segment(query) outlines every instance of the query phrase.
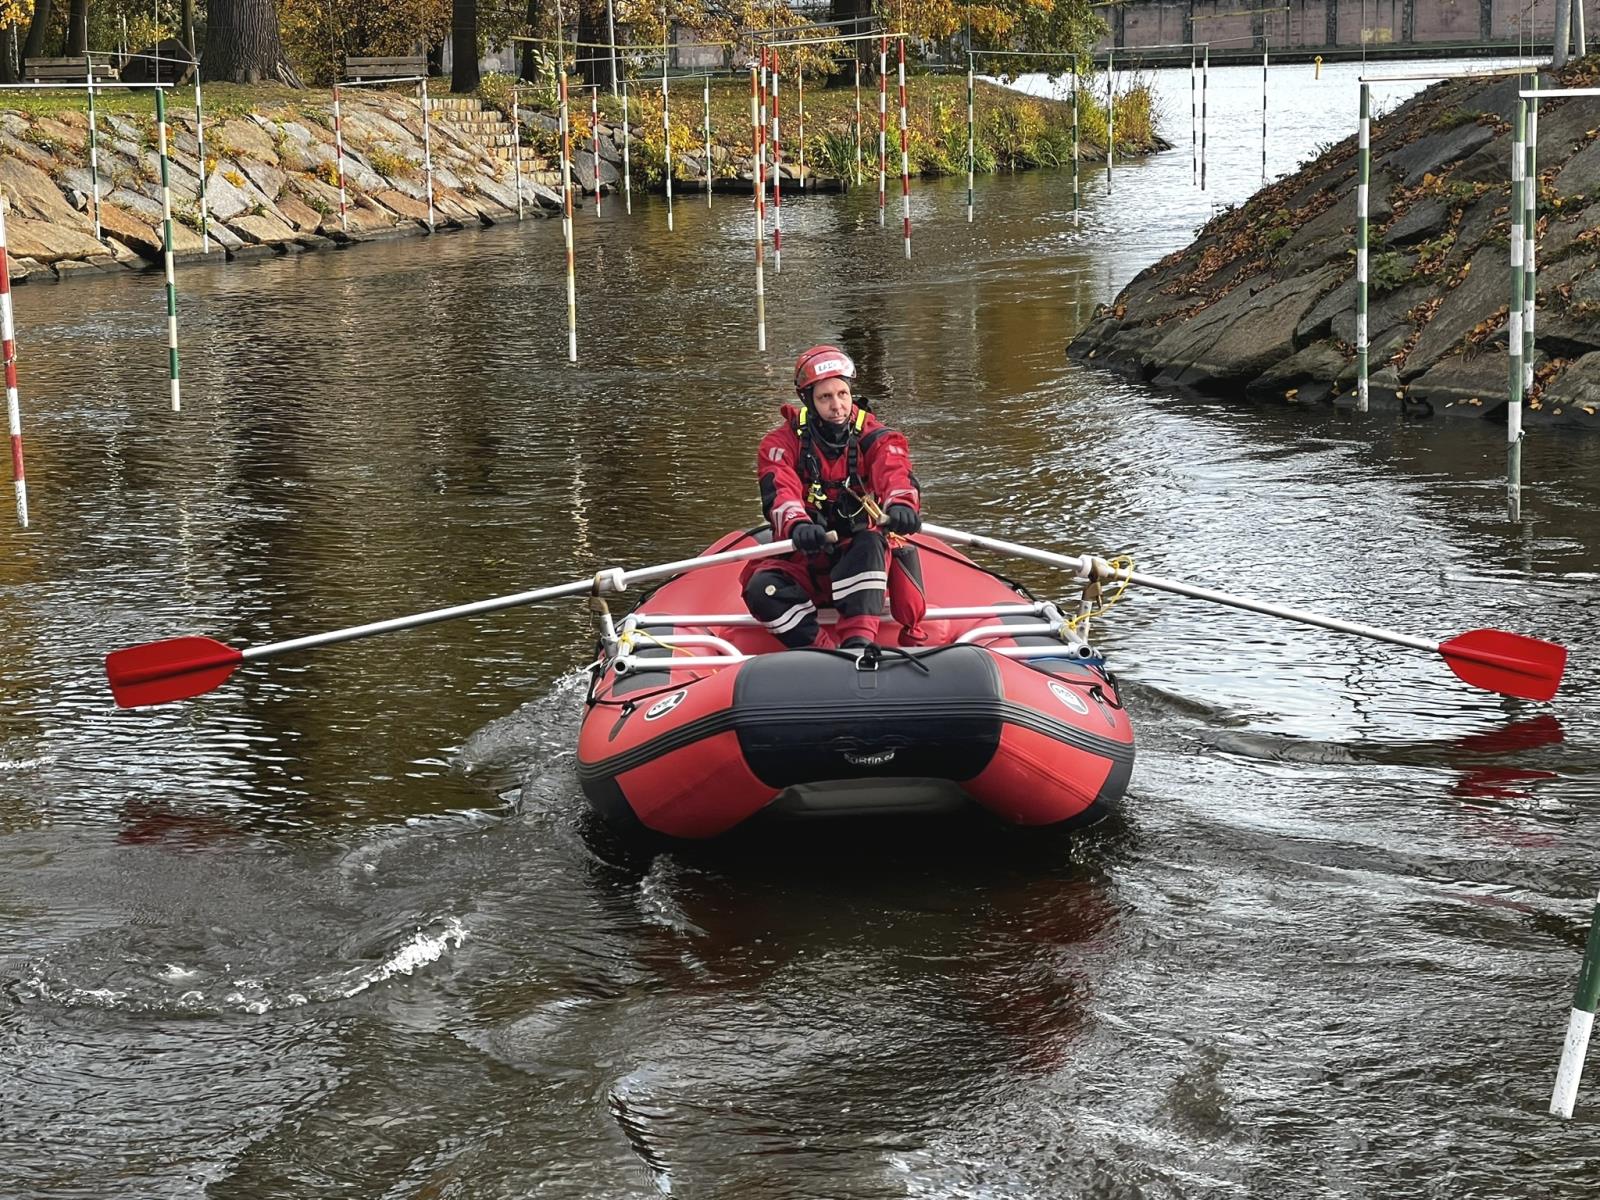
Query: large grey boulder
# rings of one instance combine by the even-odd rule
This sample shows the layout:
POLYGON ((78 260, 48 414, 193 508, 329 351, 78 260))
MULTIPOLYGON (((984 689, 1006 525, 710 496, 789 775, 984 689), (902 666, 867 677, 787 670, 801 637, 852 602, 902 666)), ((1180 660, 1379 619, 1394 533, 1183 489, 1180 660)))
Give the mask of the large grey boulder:
POLYGON ((1472 257, 1467 278, 1445 295, 1442 303, 1426 326, 1401 371, 1401 378, 1407 380, 1421 374, 1458 346, 1472 329, 1508 305, 1510 294, 1510 281, 1507 250, 1487 245, 1472 257))
POLYGON ((1244 285, 1162 338, 1153 349, 1153 356, 1166 365, 1157 376, 1157 382, 1203 390, 1248 382, 1295 351, 1294 333, 1308 311, 1338 279, 1339 268, 1328 266, 1304 275, 1297 275, 1254 291, 1244 285))
POLYGON ((1421 183, 1427 174, 1440 174, 1445 167, 1466 157, 1494 138, 1494 131, 1488 126, 1472 123, 1424 137, 1389 156, 1386 167, 1402 174, 1402 186, 1413 187, 1421 183))

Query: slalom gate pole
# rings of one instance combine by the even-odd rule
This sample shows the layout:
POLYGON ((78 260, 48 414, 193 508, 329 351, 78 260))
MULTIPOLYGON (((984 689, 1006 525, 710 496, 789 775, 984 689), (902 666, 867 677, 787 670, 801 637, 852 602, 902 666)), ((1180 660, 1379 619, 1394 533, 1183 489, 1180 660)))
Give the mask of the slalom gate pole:
POLYGON ((760 70, 760 102, 759 109, 760 131, 760 149, 759 154, 762 178, 763 196, 763 232, 765 228, 765 202, 768 159, 768 136, 767 132, 768 112, 768 75, 770 50, 764 46, 759 50, 760 70))
POLYGON ((420 83, 424 141, 424 168, 426 179, 428 207, 428 226, 430 234, 436 231, 433 166, 431 156, 431 122, 427 80, 425 76, 420 83))
POLYGON ((594 84, 592 94, 591 117, 591 142, 592 152, 594 208, 597 219, 601 216, 601 162, 599 150, 599 111, 598 107, 599 87, 594 84))
POLYGON ((773 242, 773 274, 781 274, 782 228, 782 166, 783 160, 780 125, 779 108, 780 73, 778 52, 774 49, 771 53, 771 108, 770 112, 773 167, 772 193, 774 217, 773 242))
MULTIPOLYGON (((94 236, 97 241, 102 240, 101 211, 101 193, 98 166, 98 147, 94 76, 94 65, 92 56, 86 55, 87 77, 87 99, 89 130, 89 160, 91 179, 91 195, 94 236)), ((202 154, 202 180, 204 173, 204 163, 202 154)))
POLYGON ((859 187, 863 180, 863 147, 860 61, 857 57, 854 62, 855 69, 854 92, 855 175, 855 184, 859 187))
POLYGON ((1591 919, 1583 960, 1570 1013, 1568 1028, 1550 1106, 1550 1113, 1564 1118, 1571 1118, 1597 1009, 1600 1005, 1600 900, 1597 900, 1591 919))
POLYGON ((1192 183, 1198 187, 1199 177, 1198 123, 1197 92, 1197 48, 1191 45, 1191 70, 1190 74, 1191 94, 1191 139, 1192 161, 1192 183))
POLYGON ((1107 92, 1107 141, 1106 148, 1107 192, 1111 192, 1113 188, 1114 151, 1115 145, 1114 120, 1114 105, 1115 101, 1113 52, 1108 51, 1107 92))
POLYGON ((664 151, 663 171, 667 206, 667 228, 670 233, 674 228, 674 217, 672 183, 673 166, 671 150, 670 97, 667 72, 667 56, 664 52, 663 57, 661 82, 663 117, 664 151))
POLYGON ((335 83, 333 87, 334 117, 334 127, 336 147, 336 164, 339 192, 339 211, 342 232, 348 233, 347 198, 345 175, 345 158, 342 134, 341 91, 339 84, 335 83))
POLYGON ((165 93, 159 86, 155 91, 155 98, 162 197, 164 259, 168 332, 168 359, 171 409, 175 412, 181 410, 180 379, 173 244, 173 227, 165 93))
POLYGON ((573 219, 569 108, 569 95, 564 62, 559 67, 559 113, 564 242, 565 246, 567 311, 568 325, 568 357, 570 362, 577 362, 576 306, 575 301, 575 263, 573 243, 573 219))
POLYGON ((1370 134, 1370 85, 1363 82, 1360 86, 1359 112, 1356 244, 1356 324, 1357 412, 1367 412, 1369 405, 1369 352, 1368 341, 1370 134))
POLYGON ((1207 118, 1209 59, 1209 43, 1203 49, 1201 81, 1200 161, 1200 189, 1205 192, 1207 186, 1207 118))
MULTIPOLYGON (((1524 393, 1531 393, 1534 381, 1534 368, 1536 289, 1537 206, 1538 200, 1537 139, 1538 99, 1530 100, 1528 115, 1525 178, 1524 285, 1524 393)), ((1532 89, 1537 91, 1539 78, 1536 71, 1532 77, 1532 89)))
POLYGON ((750 101, 752 134, 754 198, 753 209, 755 229, 755 301, 759 352, 766 350, 766 336, 764 290, 764 188, 761 155, 762 129, 758 96, 758 68, 753 65, 750 69, 751 86, 750 101))
POLYGON ((512 114, 513 134, 513 153, 514 175, 519 223, 524 219, 524 197, 520 129, 519 86, 513 84, 513 110, 512 114))
POLYGON ((882 39, 880 55, 879 90, 879 128, 878 211, 880 228, 886 224, 886 123, 887 101, 887 57, 888 37, 882 39))
POLYGON ((798 186, 802 194, 806 189, 806 153, 805 130, 804 83, 803 65, 797 54, 796 69, 797 107, 799 151, 799 171, 798 186))
POLYGON ((711 206, 713 156, 710 101, 710 76, 709 71, 705 78, 703 94, 704 133, 705 137, 704 182, 705 194, 708 210, 711 206))
POLYGON ((907 259, 912 258, 911 229, 911 215, 909 192, 909 174, 907 100, 905 76, 905 38, 898 38, 899 124, 900 134, 904 253, 907 259))
POLYGON ((623 110, 623 176, 625 200, 625 211, 631 215, 631 172, 630 149, 631 136, 629 121, 629 100, 628 81, 624 79, 621 83, 621 94, 623 110))
POLYGON ((1511 203, 1509 212, 1510 242, 1511 299, 1508 313, 1509 387, 1506 430, 1508 450, 1507 459, 1508 516, 1513 522, 1521 519, 1521 478, 1520 445, 1522 437, 1523 372, 1523 348, 1524 228, 1526 217, 1524 194, 1525 149, 1528 101, 1519 98, 1513 122, 1511 203))
POLYGON ((0 348, 3 352, 5 383, 13 479, 19 524, 25 529, 29 526, 29 516, 23 454, 20 408, 16 366, 16 348, 5 217, 10 202, 0 194, 0 340, 0 348))
POLYGON ((967 97, 968 154, 967 191, 967 217, 969 224, 973 223, 974 217, 975 149, 974 84, 974 69, 972 57, 969 53, 969 63, 967 97))
POLYGON ((1075 62, 1073 68, 1072 113, 1072 208, 1075 227, 1081 224, 1080 180, 1080 151, 1079 144, 1080 122, 1080 76, 1075 62))
POLYGON ((1268 36, 1263 33, 1262 84, 1262 128, 1261 151, 1261 181, 1264 185, 1267 180, 1268 104, 1268 75, 1269 61, 1268 36))
POLYGON ((206 165, 205 142, 200 66, 197 60, 194 75, 194 93, 196 113, 196 133, 199 163, 198 180, 198 197, 203 253, 208 255, 210 249, 208 205, 206 188, 208 171, 206 165))

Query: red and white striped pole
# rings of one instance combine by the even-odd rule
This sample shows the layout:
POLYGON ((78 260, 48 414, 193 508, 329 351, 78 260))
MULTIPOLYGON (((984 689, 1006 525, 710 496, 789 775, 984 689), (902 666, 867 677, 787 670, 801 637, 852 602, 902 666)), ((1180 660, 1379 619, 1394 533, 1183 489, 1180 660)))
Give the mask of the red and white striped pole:
POLYGON ((905 75, 905 37, 898 39, 899 122, 900 128, 901 171, 903 209, 903 233, 905 258, 911 259, 911 225, 909 191, 908 127, 907 118, 907 99, 905 75))
POLYGON ((340 200, 339 209, 342 231, 348 233, 347 200, 344 165, 344 145, 342 137, 341 90, 338 84, 333 84, 334 116, 334 128, 336 144, 336 159, 340 200))
POLYGON ((879 93, 879 128, 878 211, 880 227, 886 225, 886 126, 887 82, 887 57, 888 39, 886 35, 881 41, 880 52, 879 93))
POLYGON ((21 427, 16 368, 16 354, 9 263, 6 248, 5 215, 9 202, 4 196, 0 196, 0 335, 3 339, 4 370, 13 474, 19 522, 23 528, 28 528, 29 520, 21 434, 21 427))
POLYGON ((779 84, 780 76, 777 51, 772 51, 771 93, 771 118, 773 169, 774 253, 773 262, 775 274, 781 273, 782 228, 782 191, 781 186, 782 156, 779 110, 779 84))
POLYGON ((597 219, 601 214, 601 171, 599 145, 599 111, 598 106, 599 86, 595 85, 592 94, 591 119, 593 175, 594 209, 597 219))
POLYGON ((764 301, 764 186, 761 156, 762 130, 758 92, 758 67, 751 66, 751 94, 750 95, 752 131, 755 233, 755 277, 758 350, 764 352, 766 348, 766 335, 764 301))

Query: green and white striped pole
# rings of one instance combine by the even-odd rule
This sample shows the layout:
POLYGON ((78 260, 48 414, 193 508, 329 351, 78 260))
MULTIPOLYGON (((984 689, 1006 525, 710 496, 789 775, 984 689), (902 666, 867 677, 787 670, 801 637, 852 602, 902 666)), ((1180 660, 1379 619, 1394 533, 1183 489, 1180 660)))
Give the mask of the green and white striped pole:
POLYGON ((1597 1008, 1600 1004, 1600 899, 1597 899, 1590 926, 1585 951, 1570 1015, 1568 1028, 1550 1106, 1550 1113, 1566 1119, 1572 1116, 1597 1008))
POLYGON ((710 76, 709 71, 705 78, 703 93, 703 108, 705 151, 704 178, 704 190, 708 210, 712 204, 712 137, 710 95, 710 76))
POLYGON ((1510 243, 1511 300, 1508 312, 1509 371, 1507 417, 1507 460, 1508 514, 1511 521, 1520 520, 1520 443, 1522 435, 1523 371, 1524 228, 1526 216, 1524 193, 1524 179, 1527 114, 1527 101, 1519 99, 1516 107, 1513 128, 1511 201, 1508 216, 1510 243))
POLYGON ((207 177, 200 67, 197 60, 194 72, 194 90, 196 114, 196 134, 198 146, 199 168, 198 192, 199 210, 203 247, 203 253, 208 254, 210 248, 208 206, 206 191, 206 181, 207 177))
POLYGON ((1370 85, 1363 82, 1360 86, 1359 112, 1356 241, 1356 305, 1357 412, 1367 412, 1369 406, 1368 307, 1370 148, 1370 85))
MULTIPOLYGON (((1536 98, 1529 103, 1527 131, 1525 182, 1524 267, 1524 394, 1531 393, 1533 385, 1534 363, 1536 288, 1536 237, 1538 186, 1537 163, 1537 132, 1538 102, 1536 98)), ((1538 76, 1536 72, 1532 80, 1532 89, 1538 88, 1538 76)))
POLYGON ((973 59, 969 52, 969 63, 967 96, 968 140, 967 218, 970 225, 974 219, 975 140, 974 81, 973 59))
POLYGON ((98 165, 98 147, 94 76, 94 64, 92 56, 86 54, 87 80, 87 96, 89 131, 89 155, 92 190, 92 212, 95 239, 100 241, 102 236, 100 203, 101 199, 98 165))
POLYGON ((173 250, 173 228, 165 93, 157 86, 155 95, 163 216, 164 256, 168 329, 170 400, 172 412, 181 411, 177 313, 173 250))
POLYGON ((1075 227, 1081 223, 1080 200, 1080 164, 1079 131, 1080 76, 1075 62, 1073 68, 1072 113, 1072 207, 1075 227))

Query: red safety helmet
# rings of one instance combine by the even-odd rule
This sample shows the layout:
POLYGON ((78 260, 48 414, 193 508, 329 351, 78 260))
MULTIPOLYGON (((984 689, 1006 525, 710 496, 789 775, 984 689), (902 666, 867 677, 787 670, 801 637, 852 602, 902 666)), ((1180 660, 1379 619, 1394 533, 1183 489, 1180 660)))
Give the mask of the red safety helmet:
POLYGON ((841 378, 853 382, 856 378, 856 368, 849 356, 840 348, 830 345, 817 345, 803 352, 797 360, 795 368, 795 388, 801 399, 807 399, 811 388, 818 383, 831 378, 841 378))

